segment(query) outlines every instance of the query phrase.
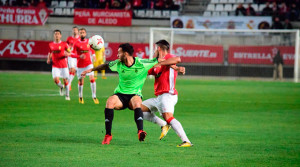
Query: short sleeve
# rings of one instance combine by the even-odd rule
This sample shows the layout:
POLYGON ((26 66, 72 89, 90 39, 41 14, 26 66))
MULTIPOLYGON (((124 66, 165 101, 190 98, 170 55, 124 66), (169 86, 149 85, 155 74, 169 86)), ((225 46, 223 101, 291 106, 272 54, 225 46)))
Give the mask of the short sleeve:
POLYGON ((152 58, 154 59, 140 59, 140 61, 143 65, 147 71, 153 67, 154 65, 158 63, 158 62, 157 58, 152 58))
POLYGON ((108 64, 111 71, 117 71, 118 63, 121 61, 118 59, 114 61, 113 61, 108 64))

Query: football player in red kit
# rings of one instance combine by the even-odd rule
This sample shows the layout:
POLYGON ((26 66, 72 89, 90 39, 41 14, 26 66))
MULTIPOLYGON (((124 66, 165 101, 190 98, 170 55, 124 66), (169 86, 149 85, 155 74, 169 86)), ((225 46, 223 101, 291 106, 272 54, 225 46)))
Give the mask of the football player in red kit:
MULTIPOLYGON (((79 103, 84 104, 83 95, 83 91, 84 77, 81 76, 81 73, 86 70, 88 69, 92 69, 94 67, 93 66, 91 58, 91 52, 93 52, 93 51, 88 43, 88 39, 86 39, 86 29, 84 28, 80 28, 79 31, 80 39, 74 43, 72 52, 71 56, 77 58, 77 68, 78 66, 77 72, 77 76, 79 81, 78 83, 79 99, 79 103)), ((92 93, 92 97, 95 104, 99 104, 99 102, 97 98, 96 97, 96 83, 94 77, 94 72, 90 72, 90 73, 85 74, 88 75, 90 79, 90 84, 92 93)))
POLYGON ((60 95, 63 96, 63 89, 66 88, 65 97, 66 100, 70 100, 69 93, 68 83, 69 73, 67 62, 67 58, 70 54, 70 50, 67 43, 61 41, 61 39, 62 35, 60 30, 54 30, 54 41, 50 43, 49 44, 49 51, 47 61, 48 64, 50 64, 52 58, 52 73, 53 79, 56 84, 59 88, 60 92, 60 95), (64 84, 63 86, 59 78, 63 78, 64 84))

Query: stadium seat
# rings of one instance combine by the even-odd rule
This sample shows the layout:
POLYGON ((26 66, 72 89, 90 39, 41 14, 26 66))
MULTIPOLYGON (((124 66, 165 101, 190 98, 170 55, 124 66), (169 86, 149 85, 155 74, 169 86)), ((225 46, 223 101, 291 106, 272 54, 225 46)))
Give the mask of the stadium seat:
POLYGON ((154 10, 154 17, 159 18, 163 15, 162 14, 161 10, 154 10))
POLYGON ((207 7, 207 11, 214 11, 215 9, 215 5, 211 4, 210 3, 207 7))
POLYGON ((217 4, 215 10, 216 11, 224 11, 224 7, 223 4, 217 4))
POLYGON ((253 3, 253 0, 245 0, 245 3, 253 3))
POLYGON ((234 4, 232 7, 232 11, 235 11, 238 5, 239 4, 234 4))
POLYGON ((73 1, 69 1, 68 4, 69 9, 70 8, 74 8, 74 2, 73 1))
POLYGON ((57 7, 58 5, 58 1, 51 1, 51 7, 57 7))
POLYGON ((212 5, 213 4, 215 4, 219 3, 219 0, 211 0, 212 5))
POLYGON ((171 11, 171 14, 169 15, 174 16, 178 16, 179 14, 179 12, 177 11, 171 11))
POLYGON ((212 16, 211 15, 211 12, 209 11, 205 11, 203 15, 203 16, 208 17, 212 16))
POLYGON ((165 17, 170 17, 170 11, 168 10, 163 10, 162 12, 162 16, 165 17))
POLYGON ((65 8, 63 11, 63 14, 66 15, 71 15, 71 12, 69 8, 65 8))
POLYGON ((74 15, 74 9, 70 9, 70 15, 74 15))
POLYGON ((63 12, 62 8, 55 8, 55 12, 54 10, 55 15, 62 15, 63 13, 63 12))
POLYGON ((257 12, 258 10, 258 4, 252 4, 253 9, 257 12))
POLYGON ((244 0, 237 0, 236 3, 244 3, 244 0))
POLYGON ((258 11, 262 11, 266 6, 266 4, 260 4, 258 8, 258 11))
POLYGON ((220 16, 220 13, 215 11, 215 12, 212 13, 212 16, 220 16))
POLYGON ((141 17, 145 17, 145 10, 137 10, 137 15, 135 16, 141 17))
POLYGON ((224 11, 233 11, 232 6, 231 4, 225 4, 224 11))
POLYGON ((258 11, 262 11, 266 6, 265 4, 260 4, 259 7, 258 11))
POLYGON ((229 3, 235 4, 236 2, 236 0, 228 0, 228 4, 229 3))
POLYGON ((146 10, 146 12, 145 16, 148 17, 153 17, 153 10, 146 10))
POLYGON ((222 16, 228 16, 228 12, 224 11, 219 14, 222 16))
POLYGON ((67 7, 67 5, 66 1, 60 1, 59 6, 59 7, 63 8, 67 7))
POLYGON ((223 3, 227 3, 229 1, 225 0, 221 0, 218 2, 223 3))

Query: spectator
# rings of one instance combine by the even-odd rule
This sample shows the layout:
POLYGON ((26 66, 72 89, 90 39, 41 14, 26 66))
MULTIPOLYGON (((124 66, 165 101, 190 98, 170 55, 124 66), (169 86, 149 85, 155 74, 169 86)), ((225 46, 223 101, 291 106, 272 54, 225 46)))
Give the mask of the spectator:
POLYGON ((298 8, 297 7, 295 3, 294 2, 291 6, 290 11, 289 9, 289 13, 288 16, 289 14, 289 19, 292 21, 294 21, 298 19, 299 17, 299 13, 300 9, 298 8))
POLYGON ((235 11, 235 15, 238 16, 245 16, 246 14, 246 10, 241 3, 240 3, 236 9, 235 11))
POLYGON ((4 6, 10 6, 9 1, 10 0, 6 0, 4 6))
POLYGON ((271 29, 283 29, 283 25, 281 23, 279 17, 275 17, 274 21, 271 27, 271 29))
POLYGON ((110 4, 110 0, 99 0, 99 4, 98 5, 100 9, 109 9, 110 4))
POLYGON ((131 10, 132 7, 130 2, 127 1, 124 9, 127 10, 131 10))
POLYGON ((292 24, 291 24, 289 19, 285 19, 285 21, 283 25, 283 29, 293 29, 293 28, 292 24))
POLYGON ((29 7, 35 7, 36 5, 35 0, 30 0, 29 7))
POLYGON ((164 8, 164 4, 163 0, 156 0, 155 3, 155 4, 154 8, 160 10, 164 8))
POLYGON ((173 0, 163 0, 164 4, 164 9, 175 10, 179 10, 180 6, 179 8, 179 5, 175 5, 173 0))
POLYGON ((288 7, 287 7, 285 2, 284 1, 281 5, 279 12, 279 15, 281 20, 285 20, 286 16, 287 18, 288 7))
POLYGON ((266 6, 267 7, 263 8, 262 13, 263 16, 272 16, 272 12, 273 13, 271 6, 270 8, 270 3, 268 2, 267 1, 266 6))
POLYGON ((279 8, 275 0, 272 4, 272 16, 277 17, 279 14, 280 9, 279 8))
POLYGON ((46 8, 46 2, 45 4, 44 0, 39 0, 39 3, 37 5, 38 8, 46 8))
POLYGON ((251 3, 249 3, 247 8, 246 11, 246 15, 249 16, 256 16, 256 13, 254 9, 251 5, 251 3))
POLYGON ((19 5, 19 6, 24 7, 29 7, 29 3, 25 0, 22 0, 19 5))
POLYGON ((143 0, 133 0, 132 3, 133 8, 136 9, 140 9, 144 8, 142 1, 143 0))

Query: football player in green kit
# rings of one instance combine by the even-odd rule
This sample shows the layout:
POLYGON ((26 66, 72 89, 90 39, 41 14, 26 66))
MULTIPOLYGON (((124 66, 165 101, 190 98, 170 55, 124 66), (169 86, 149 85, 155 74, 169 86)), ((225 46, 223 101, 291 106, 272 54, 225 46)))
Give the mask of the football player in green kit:
POLYGON ((122 110, 128 108, 134 111, 134 118, 137 126, 138 132, 138 137, 139 141, 144 141, 147 134, 143 129, 143 113, 141 109, 142 99, 142 88, 147 77, 148 70, 154 66, 167 65, 177 64, 181 61, 179 57, 175 57, 164 61, 163 59, 155 58, 151 60, 147 59, 141 59, 137 57, 133 57, 134 48, 128 43, 120 45, 118 49, 118 59, 107 64, 103 64, 88 70, 82 72, 82 76, 92 71, 101 70, 108 68, 112 71, 117 71, 119 75, 119 83, 112 96, 107 99, 105 111, 105 122, 106 134, 101 144, 109 144, 112 139, 111 131, 112 127, 112 123, 114 115, 114 110, 122 110))

